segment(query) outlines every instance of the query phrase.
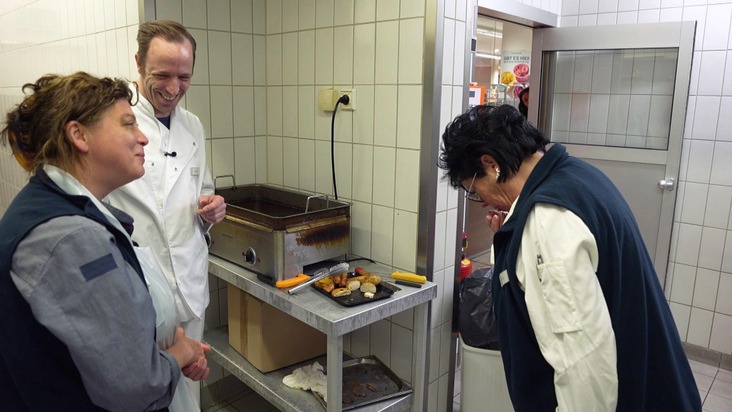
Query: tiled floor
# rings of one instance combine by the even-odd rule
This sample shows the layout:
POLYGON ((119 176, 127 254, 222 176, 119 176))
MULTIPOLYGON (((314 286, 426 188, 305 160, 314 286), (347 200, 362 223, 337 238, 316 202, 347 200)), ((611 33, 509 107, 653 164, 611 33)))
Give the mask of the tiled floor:
MULTIPOLYGON (((230 375, 219 381, 211 387, 204 388, 202 393, 203 405, 203 412, 271 412, 278 411, 275 407, 234 377, 230 375)), ((732 372, 696 361, 690 359, 690 363, 703 403, 703 412, 732 412, 732 372)), ((453 412, 460 412, 460 395, 461 389, 460 370, 458 365, 454 388, 453 412)), ((489 254, 484 254, 472 258, 474 270, 490 264, 489 254)), ((457 364, 460 365, 459 358, 457 364)))
POLYGON ((712 412, 728 412, 732 411, 732 371, 721 369, 695 361, 690 360, 690 364, 703 402, 703 411, 712 412))

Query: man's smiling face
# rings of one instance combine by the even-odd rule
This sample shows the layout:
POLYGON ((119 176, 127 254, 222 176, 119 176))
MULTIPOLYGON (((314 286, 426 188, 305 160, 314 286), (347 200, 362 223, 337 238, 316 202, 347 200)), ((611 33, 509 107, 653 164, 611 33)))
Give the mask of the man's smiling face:
POLYGON ((151 40, 144 67, 141 66, 139 56, 135 55, 140 76, 138 86, 141 93, 153 105, 156 117, 168 117, 189 88, 193 72, 193 54, 191 45, 188 40, 181 42, 169 42, 159 36, 151 40))

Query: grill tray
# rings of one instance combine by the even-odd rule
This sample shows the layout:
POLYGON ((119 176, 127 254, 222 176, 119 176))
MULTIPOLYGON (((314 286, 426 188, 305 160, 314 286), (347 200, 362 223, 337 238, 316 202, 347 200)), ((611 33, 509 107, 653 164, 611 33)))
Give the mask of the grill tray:
MULTIPOLYGON (((370 404, 405 395, 412 392, 411 387, 405 383, 375 356, 371 355, 343 362, 342 403, 342 410, 344 411, 370 404)), ((313 392, 317 400, 327 409, 327 402, 318 394, 313 392)))

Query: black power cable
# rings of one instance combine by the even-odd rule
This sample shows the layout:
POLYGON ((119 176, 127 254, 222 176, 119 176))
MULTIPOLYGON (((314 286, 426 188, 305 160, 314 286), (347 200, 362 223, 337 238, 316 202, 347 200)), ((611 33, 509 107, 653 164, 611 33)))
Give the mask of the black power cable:
POLYGON ((338 100, 334 108, 333 113, 331 125, 331 157, 332 177, 334 198, 337 200, 338 199, 336 179, 335 161, 334 146, 334 126, 337 109, 339 104, 347 105, 349 103, 350 99, 348 95, 344 94, 338 100))

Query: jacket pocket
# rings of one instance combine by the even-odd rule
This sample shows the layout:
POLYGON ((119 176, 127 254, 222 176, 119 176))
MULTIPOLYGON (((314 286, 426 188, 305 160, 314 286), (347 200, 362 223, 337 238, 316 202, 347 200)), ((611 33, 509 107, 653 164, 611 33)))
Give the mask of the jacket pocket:
POLYGON ((538 274, 542 292, 549 312, 549 319, 551 324, 551 328, 554 333, 564 333, 582 330, 582 326, 578 315, 576 302, 562 261, 557 261, 540 264, 538 266, 538 274))

